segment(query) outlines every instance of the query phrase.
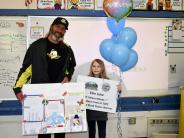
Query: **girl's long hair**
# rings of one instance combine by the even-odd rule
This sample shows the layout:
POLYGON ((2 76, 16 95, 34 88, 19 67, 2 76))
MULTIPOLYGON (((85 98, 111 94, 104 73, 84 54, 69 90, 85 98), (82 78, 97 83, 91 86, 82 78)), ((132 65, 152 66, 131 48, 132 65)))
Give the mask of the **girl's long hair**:
POLYGON ((100 65, 101 69, 101 73, 99 74, 99 78, 108 79, 109 79, 106 74, 106 70, 104 62, 100 59, 94 59, 91 63, 90 67, 90 71, 88 75, 88 76, 95 77, 92 71, 92 67, 94 63, 95 62, 96 62, 100 65))

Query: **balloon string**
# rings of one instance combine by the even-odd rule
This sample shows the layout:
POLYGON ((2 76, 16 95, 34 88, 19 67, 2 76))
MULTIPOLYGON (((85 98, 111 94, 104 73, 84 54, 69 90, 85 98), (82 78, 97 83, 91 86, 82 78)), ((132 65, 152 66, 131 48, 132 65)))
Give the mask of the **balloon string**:
MULTIPOLYGON (((121 118, 122 120, 121 115, 121 104, 118 100, 120 100, 119 97, 120 99, 121 92, 118 92, 117 106, 117 132, 118 138, 123 138, 123 133, 122 128, 121 124, 122 126, 122 121, 121 118)), ((120 80, 119 84, 120 83, 121 86, 122 80, 122 73, 120 68, 119 67, 120 80)))
MULTIPOLYGON (((119 72, 120 76, 119 85, 121 85, 123 81, 122 78, 122 73, 120 68, 119 67, 119 72)), ((117 99, 119 99, 121 94, 121 91, 118 91, 117 95, 117 99)))
POLYGON ((122 77, 122 73, 120 68, 119 68, 120 80, 120 84, 121 84, 123 80, 122 77))

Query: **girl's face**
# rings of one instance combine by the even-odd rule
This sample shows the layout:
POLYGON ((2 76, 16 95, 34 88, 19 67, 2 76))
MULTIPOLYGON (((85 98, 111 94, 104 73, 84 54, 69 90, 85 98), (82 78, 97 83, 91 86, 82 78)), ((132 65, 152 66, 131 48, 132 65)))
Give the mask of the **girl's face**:
POLYGON ((102 70, 100 64, 99 64, 96 62, 94 62, 92 66, 92 73, 93 73, 95 77, 99 77, 100 74, 102 70))

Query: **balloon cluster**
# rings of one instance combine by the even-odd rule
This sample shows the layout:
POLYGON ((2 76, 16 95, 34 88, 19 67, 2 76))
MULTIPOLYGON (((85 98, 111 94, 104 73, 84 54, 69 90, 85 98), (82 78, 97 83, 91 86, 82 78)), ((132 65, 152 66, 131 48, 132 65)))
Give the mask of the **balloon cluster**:
POLYGON ((121 70, 123 72, 128 70, 135 66, 138 60, 138 56, 135 50, 132 49, 132 48, 135 44, 137 40, 137 35, 134 29, 130 27, 124 27, 125 23, 125 19, 121 19, 118 23, 115 19, 108 17, 107 20, 107 24, 108 28, 111 32, 113 34, 111 38, 112 39, 106 39, 101 42, 100 47, 100 52, 102 57, 109 62, 118 66, 121 70))

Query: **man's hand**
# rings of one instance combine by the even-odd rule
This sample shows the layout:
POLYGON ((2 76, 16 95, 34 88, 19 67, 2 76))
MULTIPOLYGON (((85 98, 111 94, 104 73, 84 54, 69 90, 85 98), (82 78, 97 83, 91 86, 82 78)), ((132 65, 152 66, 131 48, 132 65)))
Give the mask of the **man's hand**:
POLYGON ((68 83, 69 81, 68 77, 64 77, 63 81, 60 83, 68 83))
POLYGON ((16 98, 22 102, 24 99, 24 94, 23 96, 22 92, 20 92, 16 94, 16 98))

